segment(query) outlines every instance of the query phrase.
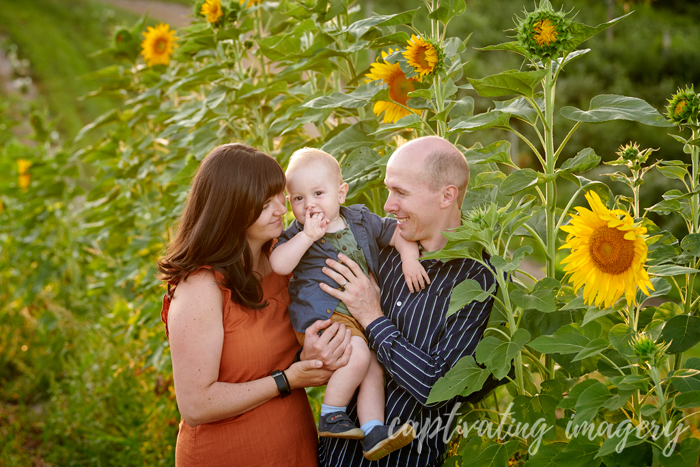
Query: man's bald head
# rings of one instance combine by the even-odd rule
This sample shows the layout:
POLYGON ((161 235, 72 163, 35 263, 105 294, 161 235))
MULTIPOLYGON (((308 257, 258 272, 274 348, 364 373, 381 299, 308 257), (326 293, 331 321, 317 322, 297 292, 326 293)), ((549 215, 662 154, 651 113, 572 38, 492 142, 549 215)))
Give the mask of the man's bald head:
POLYGON ((437 191, 448 185, 455 185, 458 190, 457 202, 460 207, 464 198, 469 180, 469 168, 464 156, 452 143, 438 136, 426 136, 409 141, 394 152, 391 158, 405 158, 417 166, 424 177, 426 182, 433 191, 437 191))

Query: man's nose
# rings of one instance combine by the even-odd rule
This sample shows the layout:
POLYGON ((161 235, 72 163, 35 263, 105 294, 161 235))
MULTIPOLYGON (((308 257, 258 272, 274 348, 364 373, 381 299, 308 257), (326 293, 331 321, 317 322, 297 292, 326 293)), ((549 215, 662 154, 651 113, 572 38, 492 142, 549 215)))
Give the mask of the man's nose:
POLYGON ((393 195, 390 192, 385 203, 384 208, 385 212, 389 213, 397 211, 393 195))

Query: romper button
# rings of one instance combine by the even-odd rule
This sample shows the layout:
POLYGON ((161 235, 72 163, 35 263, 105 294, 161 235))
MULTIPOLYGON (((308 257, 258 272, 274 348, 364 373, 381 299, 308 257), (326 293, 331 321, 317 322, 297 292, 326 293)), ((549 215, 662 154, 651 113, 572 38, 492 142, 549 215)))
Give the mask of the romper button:
POLYGON ((329 313, 329 314, 333 312, 329 309, 327 309, 327 313, 329 313))
POLYGON ((341 234, 337 234, 337 238, 339 239, 343 236, 341 234))
POLYGON ((325 242, 325 239, 321 239, 320 242, 322 244, 326 243, 325 242))
POLYGON ((347 250, 346 246, 344 246, 343 245, 342 250, 347 250))

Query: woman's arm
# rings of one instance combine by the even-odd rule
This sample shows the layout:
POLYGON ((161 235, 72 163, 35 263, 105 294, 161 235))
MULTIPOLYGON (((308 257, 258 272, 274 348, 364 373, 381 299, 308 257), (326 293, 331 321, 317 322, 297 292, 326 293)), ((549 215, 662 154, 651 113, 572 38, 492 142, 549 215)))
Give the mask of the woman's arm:
MULTIPOLYGON (((222 294, 215 282, 214 274, 209 271, 202 271, 179 283, 168 316, 168 325, 176 395, 179 409, 188 425, 195 426, 239 415, 253 409, 280 394, 272 376, 244 383, 226 383, 217 381, 224 335, 222 320, 222 294)), ((319 369, 321 362, 314 360, 295 363, 285 372, 292 388, 320 385, 325 384, 332 372, 319 369)))

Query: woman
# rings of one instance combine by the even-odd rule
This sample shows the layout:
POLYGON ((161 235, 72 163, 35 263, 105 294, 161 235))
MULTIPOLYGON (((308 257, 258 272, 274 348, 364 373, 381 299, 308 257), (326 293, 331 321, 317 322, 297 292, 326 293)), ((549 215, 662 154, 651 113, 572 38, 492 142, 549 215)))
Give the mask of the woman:
POLYGON ((182 417, 176 448, 177 467, 196 466, 316 465, 317 440, 314 421, 303 387, 325 385, 334 368, 346 364, 350 351, 350 333, 342 327, 319 321, 306 335, 313 343, 304 346, 303 361, 294 363, 298 345, 288 317, 287 277, 272 273, 268 257, 273 240, 282 233, 282 216, 286 211, 283 192, 285 181, 283 170, 272 157, 240 143, 216 147, 202 162, 193 182, 176 234, 158 268, 168 287, 161 314, 170 343, 176 396, 182 417), (327 327, 320 338, 317 332, 327 327))

